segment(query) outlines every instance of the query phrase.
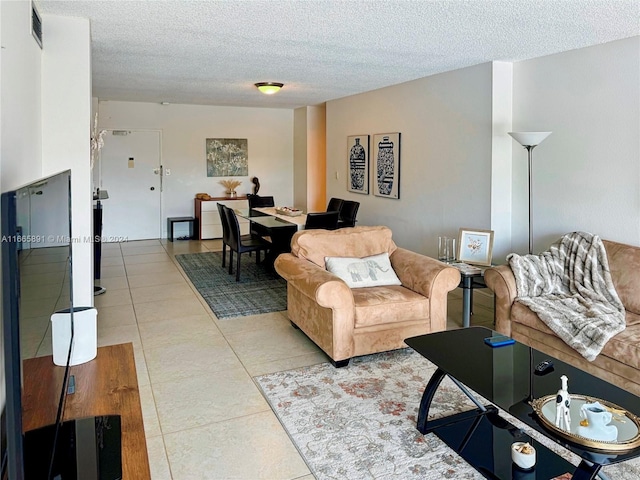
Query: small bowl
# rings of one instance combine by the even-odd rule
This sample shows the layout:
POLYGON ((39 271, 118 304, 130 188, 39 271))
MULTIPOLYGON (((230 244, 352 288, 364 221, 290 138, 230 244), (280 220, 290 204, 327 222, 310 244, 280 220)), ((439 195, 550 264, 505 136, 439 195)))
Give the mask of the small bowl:
POLYGON ((514 442, 511 447, 511 455, 513 463, 518 467, 524 470, 528 470, 532 469, 535 465, 536 461, 536 452, 534 447, 529 444, 530 448, 532 449, 532 453, 523 453, 518 450, 528 442, 514 442))

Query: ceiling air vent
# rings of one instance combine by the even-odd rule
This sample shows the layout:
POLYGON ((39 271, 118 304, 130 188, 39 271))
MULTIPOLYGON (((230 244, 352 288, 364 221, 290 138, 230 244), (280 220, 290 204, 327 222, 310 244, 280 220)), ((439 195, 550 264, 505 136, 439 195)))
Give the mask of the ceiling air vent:
POLYGON ((31 4, 32 10, 32 34, 41 49, 43 48, 42 35, 42 21, 40 15, 37 10, 34 4, 31 4))

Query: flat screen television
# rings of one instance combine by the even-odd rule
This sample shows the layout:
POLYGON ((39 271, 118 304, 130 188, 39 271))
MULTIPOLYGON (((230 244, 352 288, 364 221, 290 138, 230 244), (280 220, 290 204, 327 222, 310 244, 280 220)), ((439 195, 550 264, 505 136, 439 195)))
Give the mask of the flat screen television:
POLYGON ((74 318, 82 309, 74 306, 72 264, 71 171, 66 171, 33 182, 18 189, 1 193, 1 225, 3 326, 4 374, 6 398, 2 416, 2 480, 45 479, 49 480, 110 479, 121 478, 119 417, 94 417, 63 422, 66 397, 73 392, 73 377, 69 375, 74 343, 74 318), (23 433, 24 366, 31 358, 51 355, 53 351, 51 317, 55 312, 68 315, 68 331, 64 335, 69 345, 62 345, 66 365, 52 368, 64 368, 64 374, 60 376, 60 384, 55 386, 56 398, 49 399, 57 408, 56 423, 23 433), (101 452, 86 439, 103 435, 105 421, 114 423, 108 436, 116 438, 111 444, 115 451, 101 452), (88 457, 93 458, 91 466, 83 460, 88 457), (110 459, 97 465, 104 458, 110 459))

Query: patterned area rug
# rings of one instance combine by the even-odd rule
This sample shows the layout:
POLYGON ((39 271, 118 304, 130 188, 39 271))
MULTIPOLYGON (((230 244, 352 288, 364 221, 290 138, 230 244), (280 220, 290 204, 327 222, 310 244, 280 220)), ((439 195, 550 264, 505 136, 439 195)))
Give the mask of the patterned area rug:
MULTIPOLYGON (((280 277, 277 273, 270 271, 262 265, 256 265, 255 254, 251 257, 245 253, 241 258, 241 271, 240 282, 235 282, 235 264, 233 274, 229 276, 227 267, 221 268, 222 252, 208 252, 206 253, 180 254, 175 257, 195 287, 208 304, 218 319, 246 316, 277 311, 283 311, 287 309, 286 291, 286 281, 280 277)), ((227 263, 229 258, 227 253, 227 263)))
MULTIPOLYGON (((256 377, 256 381, 313 473, 318 480, 401 479, 480 479, 484 478, 433 434, 423 435, 416 430, 417 409, 425 386, 435 367, 409 348, 393 352, 355 358, 347 368, 336 369, 328 363, 256 377)), ((435 418, 475 407, 448 378, 441 383, 429 413, 435 418)), ((611 478, 629 480, 640 478, 639 462, 633 462, 605 467, 605 471, 611 478)), ((509 415, 501 412, 510 421, 577 466, 578 458, 536 432, 532 433, 526 426, 509 415)))

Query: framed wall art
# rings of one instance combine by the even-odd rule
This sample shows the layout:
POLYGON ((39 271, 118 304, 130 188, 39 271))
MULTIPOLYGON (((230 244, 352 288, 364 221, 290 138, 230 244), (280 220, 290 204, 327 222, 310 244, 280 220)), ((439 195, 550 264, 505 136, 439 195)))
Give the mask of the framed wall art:
POLYGON ((207 177, 248 176, 248 143, 247 139, 238 139, 206 138, 206 153, 207 177))
POLYGON ((348 167, 347 190, 351 192, 365 194, 369 194, 369 135, 356 135, 347 137, 348 143, 348 167))
POLYGON ((400 193, 400 133, 386 133, 373 135, 373 158, 372 162, 373 176, 373 191, 374 195, 388 198, 399 199, 400 193))
POLYGON ((460 262, 477 265, 490 266, 491 264, 494 230, 477 230, 465 228, 460 228, 458 242, 459 245, 458 260, 460 262))

